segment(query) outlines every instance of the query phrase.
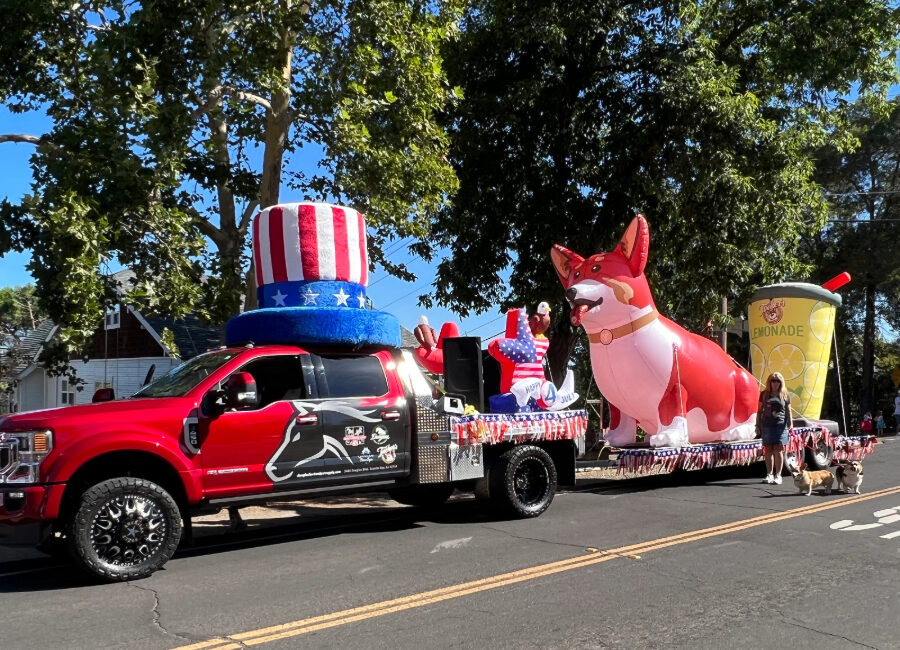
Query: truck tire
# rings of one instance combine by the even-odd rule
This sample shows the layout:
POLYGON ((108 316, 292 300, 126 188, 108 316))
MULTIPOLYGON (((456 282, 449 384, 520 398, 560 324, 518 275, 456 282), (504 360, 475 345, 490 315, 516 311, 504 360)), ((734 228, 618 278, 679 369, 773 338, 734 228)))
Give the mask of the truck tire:
POLYGON ((400 504, 422 508, 427 507, 435 507, 441 505, 447 501, 454 491, 455 487, 453 483, 440 483, 436 484, 427 484, 413 485, 396 488, 388 491, 389 496, 400 504))
POLYGON ((537 517, 547 509, 553 500, 557 485, 557 472, 554 464, 547 451, 532 445, 521 445, 508 450, 501 455, 491 469, 491 484, 490 495, 495 504, 508 514, 523 518, 537 517))
POLYGON ((147 577, 160 568, 172 557, 179 543, 182 532, 181 514, 176 503, 166 490, 153 482, 143 479, 122 477, 107 480, 90 487, 80 497, 69 527, 68 538, 72 555, 80 566, 95 576, 110 582, 133 580, 147 577))

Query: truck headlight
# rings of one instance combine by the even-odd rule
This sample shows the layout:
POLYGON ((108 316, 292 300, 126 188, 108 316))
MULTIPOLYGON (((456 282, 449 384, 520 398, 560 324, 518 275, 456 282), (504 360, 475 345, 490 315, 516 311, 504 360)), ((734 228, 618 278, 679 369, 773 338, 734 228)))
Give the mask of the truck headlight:
POLYGON ((37 430, 20 432, 0 432, 0 484, 26 484, 38 482, 40 464, 52 450, 53 444, 53 436, 50 430, 37 430))

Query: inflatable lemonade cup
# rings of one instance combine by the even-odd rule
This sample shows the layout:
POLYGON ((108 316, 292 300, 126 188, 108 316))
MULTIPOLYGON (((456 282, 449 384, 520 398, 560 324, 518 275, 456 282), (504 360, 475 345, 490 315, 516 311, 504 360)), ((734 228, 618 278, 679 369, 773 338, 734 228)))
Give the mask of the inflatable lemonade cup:
POLYGON ((760 288, 752 297, 749 312, 751 371, 762 387, 769 373, 779 371, 784 377, 794 413, 814 420, 820 417, 834 327, 836 309, 843 300, 833 290, 849 281, 849 275, 842 274, 822 286, 805 283, 783 283, 760 288))

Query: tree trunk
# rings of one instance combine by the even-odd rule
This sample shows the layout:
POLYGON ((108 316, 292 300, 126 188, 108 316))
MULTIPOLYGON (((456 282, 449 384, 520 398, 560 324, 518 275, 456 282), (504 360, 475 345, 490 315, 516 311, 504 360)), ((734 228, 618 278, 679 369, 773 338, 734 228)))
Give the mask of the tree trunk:
POLYGON ((862 372, 860 390, 860 416, 867 412, 872 412, 874 401, 874 353, 875 331, 875 300, 876 288, 872 283, 865 285, 865 308, 862 357, 862 372))
MULTIPOLYGON (((267 114, 266 123, 265 144, 260 191, 260 208, 266 208, 279 202, 283 157, 291 121, 290 103, 291 99, 292 63, 292 32, 282 25, 279 31, 278 57, 281 63, 281 86, 271 96, 271 109, 267 114)), ((251 262, 245 296, 245 309, 253 309, 258 307, 255 283, 250 279, 254 272, 252 260, 251 262)), ((285 10, 291 7, 291 0, 281 0, 280 4, 285 10)))
POLYGON ((572 326, 569 317, 570 310, 566 304, 562 310, 561 318, 554 331, 548 348, 547 357, 551 380, 555 386, 560 387, 565 378, 568 367, 568 363, 579 335, 572 326))

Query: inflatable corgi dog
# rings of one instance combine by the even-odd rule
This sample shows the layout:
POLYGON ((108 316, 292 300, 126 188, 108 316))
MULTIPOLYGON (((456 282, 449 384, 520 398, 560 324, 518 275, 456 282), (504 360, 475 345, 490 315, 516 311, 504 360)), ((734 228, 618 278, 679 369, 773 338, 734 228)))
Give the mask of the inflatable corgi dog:
POLYGON ((551 251, 551 257, 572 308, 572 324, 583 326, 589 336, 592 368, 598 388, 610 404, 612 416, 607 440, 614 445, 634 443, 637 424, 648 434, 650 444, 655 447, 722 441, 753 439, 758 397, 757 383, 751 374, 742 368, 711 340, 688 332, 657 312, 644 272, 649 248, 649 228, 643 215, 634 218, 614 251, 584 258, 557 244, 551 251))

